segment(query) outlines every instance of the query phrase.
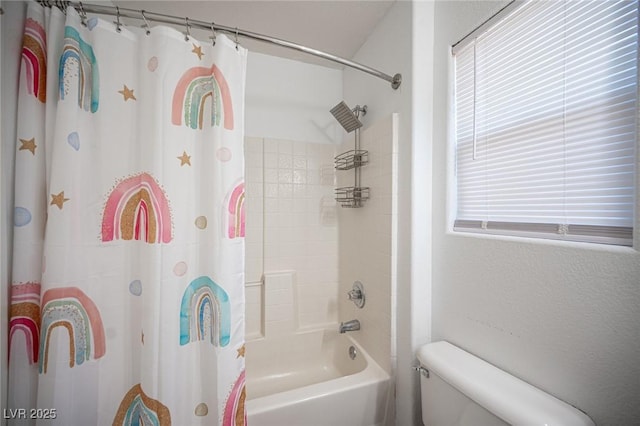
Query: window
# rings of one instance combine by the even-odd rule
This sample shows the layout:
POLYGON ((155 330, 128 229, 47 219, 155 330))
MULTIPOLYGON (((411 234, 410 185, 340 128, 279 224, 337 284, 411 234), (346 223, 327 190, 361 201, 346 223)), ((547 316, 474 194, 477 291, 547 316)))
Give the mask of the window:
POLYGON ((452 48, 455 61, 455 119, 457 211, 453 230, 632 245, 636 185, 636 154, 638 119, 638 0, 632 1, 536 1, 511 4, 507 13, 493 19, 452 48))

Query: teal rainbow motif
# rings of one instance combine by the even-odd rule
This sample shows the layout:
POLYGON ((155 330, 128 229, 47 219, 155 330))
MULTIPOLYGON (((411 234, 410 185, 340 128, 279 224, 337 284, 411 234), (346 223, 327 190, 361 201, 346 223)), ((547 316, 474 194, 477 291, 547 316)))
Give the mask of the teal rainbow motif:
POLYGON ((41 373, 47 373, 48 355, 52 331, 59 326, 67 330, 69 337, 69 367, 80 365, 91 358, 99 360, 106 352, 105 336, 104 329, 100 314, 96 305, 86 294, 76 287, 66 287, 46 290, 42 298, 40 350, 39 368, 41 373))
POLYGON ((64 42, 59 64, 59 85, 60 99, 64 100, 65 96, 68 95, 72 83, 77 77, 78 83, 78 105, 86 111, 90 110, 93 114, 98 110, 99 100, 99 72, 95 55, 92 47, 82 39, 80 35, 76 29, 66 25, 64 42), (74 61, 77 65, 77 69, 74 74, 74 61))
POLYGON ((184 125, 193 129, 203 129, 205 105, 209 99, 211 103, 211 126, 220 126, 221 114, 224 114, 224 128, 230 130, 234 129, 234 121, 232 103, 229 87, 224 76, 218 67, 214 63, 211 68, 201 67, 194 67, 187 70, 180 79, 174 92, 172 103, 172 124, 181 126, 184 118, 184 125))
POLYGON ((230 304, 228 295, 223 289, 207 276, 201 276, 191 282, 183 294, 180 312, 180 345, 185 345, 191 342, 205 340, 207 335, 214 346, 225 346, 229 344, 230 338, 230 304))
POLYGON ((139 383, 129 390, 122 400, 113 422, 113 426, 138 426, 142 425, 147 426, 167 426, 171 425, 171 418, 170 413, 167 407, 158 401, 147 396, 142 389, 139 383))

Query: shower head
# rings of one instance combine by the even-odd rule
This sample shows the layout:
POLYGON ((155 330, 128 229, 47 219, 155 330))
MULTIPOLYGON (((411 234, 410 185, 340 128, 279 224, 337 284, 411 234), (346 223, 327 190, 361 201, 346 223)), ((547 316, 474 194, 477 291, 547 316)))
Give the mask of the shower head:
POLYGON ((363 126, 363 125, 358 118, 359 112, 366 113, 366 106, 362 108, 358 106, 352 111, 343 100, 339 103, 330 110, 331 113, 347 132, 349 133, 363 126))

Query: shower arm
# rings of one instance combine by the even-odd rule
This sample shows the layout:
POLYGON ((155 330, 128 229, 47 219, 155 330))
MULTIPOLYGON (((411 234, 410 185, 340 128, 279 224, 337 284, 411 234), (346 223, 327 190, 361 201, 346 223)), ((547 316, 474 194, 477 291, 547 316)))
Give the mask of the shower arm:
POLYGON ((186 23, 190 27, 226 33, 235 36, 240 36, 273 44, 312 55, 356 69, 382 79, 389 82, 394 90, 401 86, 402 76, 398 73, 392 76, 370 67, 332 54, 292 42, 258 33, 208 22, 196 20, 141 10, 91 4, 84 4, 80 2, 74 2, 63 0, 36 0, 42 5, 47 7, 56 6, 64 11, 69 5, 82 14, 88 13, 94 13, 156 22, 168 24, 182 25, 186 23))

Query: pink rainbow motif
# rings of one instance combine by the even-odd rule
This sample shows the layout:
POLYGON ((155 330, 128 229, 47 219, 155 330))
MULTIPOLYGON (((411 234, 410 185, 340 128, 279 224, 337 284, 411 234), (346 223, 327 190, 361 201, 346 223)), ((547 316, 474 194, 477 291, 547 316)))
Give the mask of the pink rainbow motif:
POLYGON ((102 225, 102 241, 107 242, 115 239, 132 240, 140 240, 150 243, 169 243, 172 239, 172 233, 171 216, 168 201, 163 191, 153 177, 145 172, 123 180, 113 189, 108 198, 104 211, 102 225))
POLYGON ((43 103, 46 101, 46 37, 44 29, 39 22, 31 18, 27 18, 24 31, 22 53, 22 66, 26 73, 27 89, 28 93, 33 95, 43 103))
POLYGON ((243 370, 235 383, 231 392, 226 402, 223 417, 223 426, 243 426, 247 424, 247 420, 245 402, 246 398, 245 381, 245 370, 243 370))
POLYGON ((40 284, 33 282, 19 284, 15 284, 11 286, 11 305, 9 311, 9 355, 11 352, 11 347, 13 336, 18 330, 25 334, 27 349, 29 356, 29 364, 38 363, 39 353, 40 323, 40 284))
POLYGON ((227 201, 225 203, 225 207, 228 212, 228 232, 227 234, 230 239, 245 237, 245 210, 244 205, 245 197, 244 182, 241 182, 235 186, 227 197, 227 201))
POLYGON ((224 128, 230 130, 234 129, 234 118, 230 90, 224 75, 214 63, 211 68, 201 67, 194 67, 187 70, 180 79, 175 89, 172 101, 172 124, 181 125, 184 116, 184 124, 192 129, 203 128, 205 104, 210 97, 211 101, 211 126, 220 124, 221 107, 224 113, 224 128))
POLYGON ((43 295, 41 319, 42 323, 42 335, 40 341, 40 352, 41 356, 39 362, 40 373, 46 373, 47 369, 51 335, 53 330, 58 327, 62 327, 66 329, 69 335, 69 367, 82 364, 89 359, 100 359, 106 352, 105 333, 99 310, 93 301, 77 287, 65 287, 47 290, 43 295))

